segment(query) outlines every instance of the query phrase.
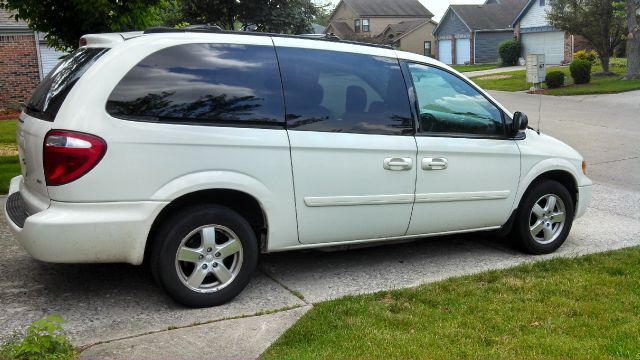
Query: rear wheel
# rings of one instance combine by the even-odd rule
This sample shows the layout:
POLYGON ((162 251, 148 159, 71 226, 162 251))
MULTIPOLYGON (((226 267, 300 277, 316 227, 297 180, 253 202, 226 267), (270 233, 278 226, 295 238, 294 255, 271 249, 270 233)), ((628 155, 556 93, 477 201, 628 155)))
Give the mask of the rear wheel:
POLYGON ((151 256, 151 267, 155 278, 171 297, 183 305, 191 307, 203 307, 219 305, 228 302, 241 292, 249 282, 257 264, 258 246, 255 235, 246 219, 231 209, 217 205, 206 205, 191 208, 181 211, 162 225, 157 232, 151 256))
POLYGON ((543 180, 526 193, 521 203, 516 217, 512 234, 520 247, 525 251, 532 254, 546 254, 554 252, 563 244, 567 237, 572 225, 574 214, 574 208, 572 198, 568 191, 561 183, 551 180, 543 180))

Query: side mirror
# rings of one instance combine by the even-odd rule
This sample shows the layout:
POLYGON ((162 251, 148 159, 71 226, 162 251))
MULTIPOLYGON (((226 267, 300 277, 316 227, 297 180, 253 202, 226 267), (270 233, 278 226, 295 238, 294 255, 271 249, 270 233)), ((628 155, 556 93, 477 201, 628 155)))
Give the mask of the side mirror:
POLYGON ((526 130, 528 126, 528 116, 523 113, 518 111, 514 113, 513 118, 513 132, 517 132, 521 130, 526 130))

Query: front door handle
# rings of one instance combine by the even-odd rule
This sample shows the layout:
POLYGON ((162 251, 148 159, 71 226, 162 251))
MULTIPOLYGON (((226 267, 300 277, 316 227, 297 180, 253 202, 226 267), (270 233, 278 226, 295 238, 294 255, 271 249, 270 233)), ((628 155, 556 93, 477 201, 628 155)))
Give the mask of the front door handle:
POLYGON ((383 164, 384 169, 394 171, 404 171, 412 169, 413 162, 413 158, 385 158, 383 164))
POLYGON ((421 168, 424 170, 442 170, 447 169, 448 165, 448 162, 446 158, 424 158, 422 161, 421 168))

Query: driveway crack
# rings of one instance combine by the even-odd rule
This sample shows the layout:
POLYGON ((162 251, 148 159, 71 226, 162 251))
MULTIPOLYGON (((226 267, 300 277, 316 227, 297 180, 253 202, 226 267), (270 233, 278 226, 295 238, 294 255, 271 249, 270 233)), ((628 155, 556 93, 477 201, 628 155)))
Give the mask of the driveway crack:
POLYGON ((267 277, 279 285, 293 295, 299 299, 307 305, 313 305, 313 304, 305 299, 303 294, 301 292, 292 289, 279 280, 272 274, 268 271, 263 268, 260 267, 258 270, 264 274, 267 277))

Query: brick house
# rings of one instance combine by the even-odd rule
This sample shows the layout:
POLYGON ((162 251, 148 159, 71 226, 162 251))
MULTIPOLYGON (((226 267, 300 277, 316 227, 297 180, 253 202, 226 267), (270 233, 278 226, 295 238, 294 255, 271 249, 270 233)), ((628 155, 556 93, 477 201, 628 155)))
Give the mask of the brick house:
POLYGON ((417 0, 340 0, 330 17, 325 33, 333 33, 344 39, 360 39, 369 37, 376 38, 376 42, 382 42, 392 44, 406 51, 417 53, 423 55, 427 53, 431 54, 431 47, 434 42, 432 32, 437 23, 432 20, 433 14, 417 0))
POLYGON ((28 100, 33 90, 44 76, 52 69, 63 54, 46 45, 43 34, 36 33, 29 29, 25 21, 16 21, 9 17, 13 14, 0 8, 0 110, 15 106, 28 100))

